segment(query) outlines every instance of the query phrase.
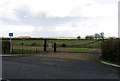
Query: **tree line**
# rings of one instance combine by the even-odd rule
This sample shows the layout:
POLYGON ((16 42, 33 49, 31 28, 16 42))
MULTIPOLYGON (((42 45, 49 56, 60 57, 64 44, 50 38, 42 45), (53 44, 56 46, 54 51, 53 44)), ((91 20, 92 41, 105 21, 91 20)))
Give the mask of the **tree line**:
MULTIPOLYGON (((101 34, 96 33, 93 35, 89 35, 85 36, 85 39, 104 39, 105 35, 104 37, 104 32, 99 33, 101 34)), ((78 36, 77 39, 81 39, 81 36, 78 36)))

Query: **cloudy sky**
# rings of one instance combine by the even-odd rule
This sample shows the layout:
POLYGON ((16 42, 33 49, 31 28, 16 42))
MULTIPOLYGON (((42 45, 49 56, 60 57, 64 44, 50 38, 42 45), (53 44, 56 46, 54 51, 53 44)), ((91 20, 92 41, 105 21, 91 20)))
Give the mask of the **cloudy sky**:
POLYGON ((105 34, 105 36, 118 36, 118 1, 120 0, 0 0, 0 36, 8 36, 9 31, 14 33, 14 36, 23 36, 42 37, 75 37, 79 36, 83 37, 87 35, 94 35, 92 34, 104 32, 105 34))

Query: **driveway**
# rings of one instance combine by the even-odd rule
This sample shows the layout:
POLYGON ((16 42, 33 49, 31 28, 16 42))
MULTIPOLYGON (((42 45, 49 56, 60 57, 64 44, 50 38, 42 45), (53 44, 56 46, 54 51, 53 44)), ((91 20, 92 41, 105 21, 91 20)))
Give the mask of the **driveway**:
POLYGON ((3 72, 3 78, 8 79, 118 79, 118 68, 110 66, 105 65, 101 63, 97 60, 94 60, 83 57, 75 59, 71 58, 60 58, 54 57, 56 58, 51 58, 50 55, 46 56, 39 55, 36 55, 32 56, 4 56, 2 59, 2 64, 3 62, 2 68, 3 66, 2 74, 3 72))

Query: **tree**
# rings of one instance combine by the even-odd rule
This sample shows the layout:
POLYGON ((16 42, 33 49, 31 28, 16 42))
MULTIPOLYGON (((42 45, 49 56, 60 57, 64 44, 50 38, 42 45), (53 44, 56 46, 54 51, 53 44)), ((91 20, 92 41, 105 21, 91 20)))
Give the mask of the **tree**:
POLYGON ((94 36, 92 35, 90 35, 92 36, 88 35, 84 38, 87 39, 94 39, 94 36))
POLYGON ((97 33, 95 33, 94 36, 96 39, 100 38, 101 36, 97 33))
POLYGON ((94 39, 94 36, 92 35, 91 34, 90 39, 94 39))
POLYGON ((104 32, 101 32, 100 35, 103 40, 104 38, 104 32))
POLYGON ((89 35, 88 35, 84 37, 86 38, 84 39, 89 39, 89 35))
POLYGON ((78 36, 77 39, 80 39, 82 37, 78 36))

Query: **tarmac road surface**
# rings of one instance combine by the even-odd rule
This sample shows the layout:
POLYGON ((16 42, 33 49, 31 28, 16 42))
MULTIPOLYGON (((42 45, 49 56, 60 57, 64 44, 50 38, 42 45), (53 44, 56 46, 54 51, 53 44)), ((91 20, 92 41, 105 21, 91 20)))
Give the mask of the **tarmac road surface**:
POLYGON ((105 65, 99 62, 100 61, 95 61, 88 59, 83 58, 75 60, 71 59, 59 58, 60 59, 56 58, 39 57, 35 56, 5 56, 3 57, 2 58, 2 72, 3 70, 2 75, 3 73, 2 77, 6 79, 118 79, 119 77, 118 68, 110 66, 105 65))

